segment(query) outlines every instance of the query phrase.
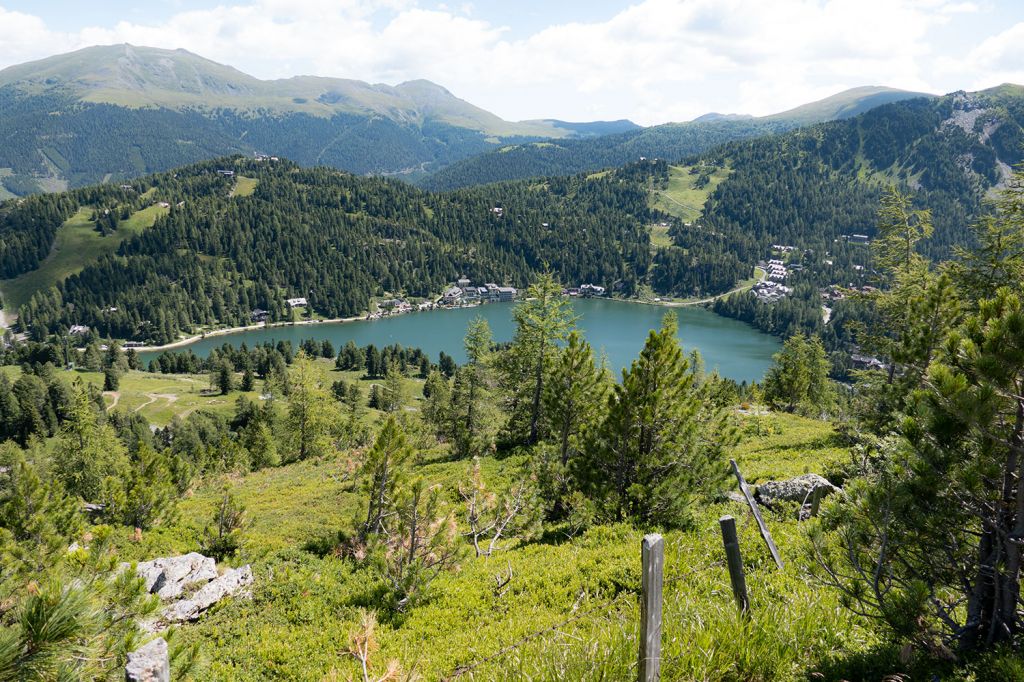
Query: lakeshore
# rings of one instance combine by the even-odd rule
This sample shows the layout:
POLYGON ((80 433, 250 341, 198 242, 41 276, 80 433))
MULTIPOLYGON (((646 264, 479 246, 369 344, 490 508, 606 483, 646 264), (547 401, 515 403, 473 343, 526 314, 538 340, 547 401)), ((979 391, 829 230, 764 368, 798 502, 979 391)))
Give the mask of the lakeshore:
MULTIPOLYGON (((578 327, 599 355, 604 353, 610 369, 617 374, 634 360, 650 330, 659 327, 664 313, 672 309, 679 318, 679 338, 687 350, 699 349, 709 371, 717 368, 721 374, 739 381, 760 380, 780 346, 779 340, 742 322, 720 316, 700 306, 635 305, 637 301, 595 298, 572 298, 572 304, 578 318, 578 327)), ((327 321, 305 320, 293 324, 251 325, 238 330, 219 330, 164 346, 137 349, 141 358, 147 362, 166 350, 189 348, 202 358, 225 343, 235 346, 245 343, 250 346, 288 341, 297 347, 304 339, 329 340, 337 350, 350 341, 361 347, 371 344, 380 347, 394 344, 420 348, 435 360, 440 352, 448 353, 458 362, 464 362, 463 338, 470 320, 478 316, 487 319, 496 342, 510 342, 514 333, 511 303, 488 303, 483 305, 440 308, 430 311, 404 313, 367 320, 364 316, 327 321)))

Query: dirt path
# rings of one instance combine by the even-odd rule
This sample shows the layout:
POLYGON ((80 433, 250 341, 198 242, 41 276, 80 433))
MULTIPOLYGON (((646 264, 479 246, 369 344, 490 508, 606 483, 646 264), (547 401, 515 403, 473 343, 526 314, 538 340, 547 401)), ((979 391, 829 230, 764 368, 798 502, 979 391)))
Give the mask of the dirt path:
POLYGON ((146 393, 145 395, 150 399, 148 401, 140 405, 133 410, 133 412, 137 412, 161 399, 167 400, 169 406, 170 405, 177 401, 179 396, 171 394, 146 393))
POLYGON ((107 405, 106 411, 110 411, 114 409, 118 404, 120 399, 120 393, 117 391, 110 391, 106 392, 103 392, 103 395, 112 397, 113 401, 108 407, 107 405))

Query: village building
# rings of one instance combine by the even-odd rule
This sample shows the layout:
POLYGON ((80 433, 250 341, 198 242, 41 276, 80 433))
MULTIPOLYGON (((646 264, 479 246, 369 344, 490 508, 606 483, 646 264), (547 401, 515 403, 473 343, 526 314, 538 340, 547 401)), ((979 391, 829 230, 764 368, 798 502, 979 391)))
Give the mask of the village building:
POLYGON ((457 287, 451 287, 445 291, 442 296, 443 303, 447 305, 452 305, 456 304, 461 300, 463 293, 461 289, 457 287))
POLYGON ((589 284, 582 284, 579 288, 579 294, 584 297, 603 296, 607 293, 604 287, 587 283, 589 284))
POLYGON ((498 301, 503 302, 509 302, 514 300, 517 294, 517 289, 513 287, 498 287, 498 301))
POLYGON ((86 335, 89 331, 89 326, 75 324, 70 327, 69 332, 70 335, 86 335))
POLYGON ((292 308, 300 307, 304 307, 308 305, 307 299, 305 297, 287 298, 287 304, 292 308))
POLYGON ((753 287, 751 291, 758 300, 768 303, 773 303, 783 298, 792 291, 790 288, 773 281, 764 281, 756 283, 753 287))
POLYGON ((251 315, 251 319, 256 322, 263 322, 267 320, 269 316, 269 312, 260 308, 252 309, 251 315))

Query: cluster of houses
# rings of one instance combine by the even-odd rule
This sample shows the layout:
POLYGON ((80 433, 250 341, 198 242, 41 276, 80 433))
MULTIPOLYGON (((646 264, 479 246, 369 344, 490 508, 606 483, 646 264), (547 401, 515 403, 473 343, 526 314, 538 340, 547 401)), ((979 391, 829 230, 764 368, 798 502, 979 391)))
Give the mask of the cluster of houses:
POLYGON ((788 275, 788 270, 784 263, 781 259, 770 259, 765 266, 768 280, 779 283, 785 282, 788 275))
POLYGON ((586 298, 593 297, 601 297, 607 294, 605 287, 587 283, 583 284, 578 287, 571 287, 563 290, 563 294, 572 297, 582 297, 586 298))
POLYGON ((277 156, 272 156, 265 154, 259 153, 255 153, 254 157, 255 161, 261 162, 266 161, 274 162, 279 160, 277 156))
POLYGON ((509 302, 514 300, 518 294, 517 288, 507 286, 499 286, 493 283, 487 283, 482 286, 474 286, 469 278, 460 278, 456 284, 443 292, 440 303, 446 306, 454 306, 487 302, 509 302))
POLYGON ((769 303, 773 303, 783 298, 792 291, 791 289, 776 281, 764 280, 754 284, 752 291, 759 301, 769 303))

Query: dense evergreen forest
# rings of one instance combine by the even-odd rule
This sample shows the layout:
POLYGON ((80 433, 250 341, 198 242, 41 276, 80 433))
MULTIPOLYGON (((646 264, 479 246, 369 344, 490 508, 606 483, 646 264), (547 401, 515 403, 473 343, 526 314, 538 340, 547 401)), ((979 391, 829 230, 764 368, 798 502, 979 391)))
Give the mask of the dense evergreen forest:
MULTIPOLYGON (((536 272, 549 268, 568 282, 600 282, 629 296, 645 278, 650 264, 647 197, 643 183, 633 177, 665 171, 663 165, 649 164, 600 177, 553 178, 541 184, 517 183, 481 187, 445 195, 429 194, 398 182, 357 177, 329 169, 302 169, 290 162, 255 162, 236 157, 200 164, 139 181, 136 190, 120 190, 135 199, 150 188, 147 201, 164 201, 173 207, 154 226, 121 246, 118 254, 105 258, 65 280, 57 289, 40 292, 20 311, 20 324, 38 339, 82 324, 117 338, 165 342, 199 325, 248 323, 254 308, 268 311, 270 321, 291 319, 285 298, 307 297, 311 312, 327 317, 356 316, 369 310, 371 297, 387 294, 428 298, 462 275, 476 282, 522 285, 536 272), (228 169, 258 181, 252 196, 231 196, 237 180, 217 171, 228 169)), ((46 251, 59 218, 81 202, 117 199, 104 187, 8 204, 8 234, 30 222, 18 217, 30 205, 67 206, 49 209, 50 220, 31 223, 38 235, 13 241, 7 249, 13 275, 46 251)))
POLYGON ((681 247, 693 242, 692 237, 710 234, 726 243, 725 250, 750 263, 767 256, 775 243, 795 248, 785 260, 800 267, 786 282, 795 291, 781 303, 763 303, 744 293, 715 303, 716 312, 748 321, 771 333, 786 335, 799 331, 822 333, 827 340, 843 339, 846 315, 859 316, 851 303, 840 303, 838 323, 826 328, 821 319, 819 290, 829 285, 855 288, 883 284, 869 248, 850 235, 876 236, 878 202, 886 187, 897 185, 913 195, 917 206, 928 206, 935 231, 919 245, 925 256, 937 260, 951 257, 956 249, 974 241, 968 227, 973 219, 989 210, 984 200, 993 188, 1007 180, 1010 168, 1024 161, 1024 90, 1012 85, 977 93, 959 93, 932 100, 918 99, 883 105, 851 119, 826 123, 776 136, 726 144, 693 163, 730 168, 730 174, 709 197, 696 228, 675 228, 674 237, 681 247))

